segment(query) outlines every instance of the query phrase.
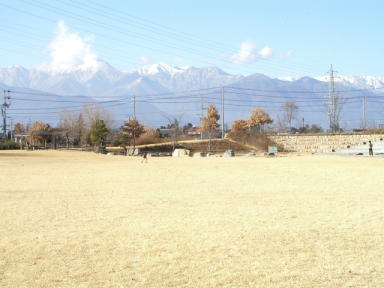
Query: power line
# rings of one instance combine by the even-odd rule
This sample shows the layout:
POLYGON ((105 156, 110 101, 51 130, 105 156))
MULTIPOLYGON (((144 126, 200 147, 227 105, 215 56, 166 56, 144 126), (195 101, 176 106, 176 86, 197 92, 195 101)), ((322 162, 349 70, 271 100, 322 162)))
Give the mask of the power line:
MULTIPOLYGON (((97 5, 90 5, 86 2, 82 2, 82 6, 88 6, 92 10, 91 14, 97 13, 100 15, 105 17, 108 21, 117 19, 121 22, 124 22, 131 26, 134 26, 154 33, 157 35, 161 34, 170 39, 173 40, 175 36, 178 41, 182 43, 188 43, 188 47, 193 46, 201 47, 201 45, 195 45, 198 43, 202 43, 203 47, 205 47, 211 50, 217 50, 221 55, 223 47, 226 47, 226 50, 233 53, 237 53, 238 51, 227 47, 227 45, 216 41, 211 39, 204 39, 198 36, 187 33, 184 31, 179 31, 173 28, 168 27, 158 23, 141 18, 130 15, 125 12, 123 13, 120 11, 104 5, 98 4, 102 9, 98 9, 93 6, 97 5), (127 20, 126 17, 134 18, 134 20, 127 20), (166 33, 171 33, 171 36, 166 33)), ((79 5, 74 5, 83 10, 90 11, 79 5)), ((259 61, 268 61, 271 59, 259 59, 259 61)), ((72 5, 76 4, 72 0, 72 5)))
MULTIPOLYGON (((289 93, 293 93, 297 94, 302 93, 315 94, 319 94, 329 93, 329 90, 316 91, 298 90, 271 90, 259 89, 245 88, 239 87, 227 86, 225 87, 229 89, 242 90, 246 90, 262 92, 274 92, 289 93)), ((339 90, 335 90, 335 92, 341 92, 345 93, 350 92, 357 92, 375 90, 379 90, 384 89, 384 87, 372 87, 374 88, 358 89, 339 90)))
MULTIPOLYGON (((239 91, 245 90, 249 91, 262 92, 292 93, 297 94, 322 94, 329 93, 329 90, 318 91, 296 90, 291 91, 287 90, 275 90, 255 89, 238 87, 230 86, 223 86, 226 90, 226 94, 234 94, 256 96, 261 96, 271 98, 282 98, 293 97, 289 95, 279 95, 263 94, 245 93, 239 91)), ((207 88, 195 89, 171 92, 159 93, 143 94, 139 94, 139 98, 152 97, 171 96, 167 99, 172 99, 195 96, 199 97, 201 92, 205 92, 214 90, 218 90, 216 92, 212 92, 211 94, 220 93, 222 87, 211 87, 207 88)), ((51 93, 37 92, 32 92, 16 90, 12 89, 11 92, 15 94, 35 95, 45 97, 75 97, 51 93)), ((335 92, 340 93, 346 93, 358 91, 366 91, 384 89, 384 87, 380 88, 362 89, 338 90, 335 89, 335 92)), ((116 95, 88 95, 82 97, 97 98, 101 98, 116 97, 116 95)), ((324 99, 319 96, 317 97, 306 97, 306 99, 324 99)), ((97 101, 100 102, 112 102, 119 101, 119 99, 115 100, 97 101)), ((378 95, 371 98, 380 98, 384 96, 378 95)), ((64 102, 71 101, 70 100, 63 100, 59 100, 64 102)), ((353 97, 360 97, 358 96, 350 96, 353 97)), ((73 101, 76 102, 81 102, 77 101, 73 101)))
MULTIPOLYGON (((210 50, 215 49, 220 53, 222 53, 223 46, 227 48, 225 50, 233 53, 237 53, 238 51, 229 47, 225 44, 212 39, 205 39, 199 36, 194 35, 183 31, 179 31, 173 28, 148 20, 141 18, 136 16, 130 15, 124 11, 124 14, 123 12, 101 4, 100 3, 92 5, 89 5, 89 2, 82 2, 82 5, 89 6, 93 10, 93 14, 95 10, 103 12, 98 15, 105 15, 106 12, 110 17, 107 17, 108 20, 112 20, 117 19, 121 22, 126 22, 131 26, 136 24, 136 27, 146 29, 153 32, 157 35, 161 34, 169 37, 169 35, 163 33, 170 33, 175 36, 170 37, 172 40, 176 35, 176 39, 182 39, 181 43, 182 42, 186 42, 190 45, 196 45, 196 43, 201 43, 210 50), (126 17, 133 18, 133 20, 129 20, 127 21, 126 17), (98 5, 100 9, 94 8, 98 5)), ((259 61, 272 61, 267 58, 265 59, 259 59, 259 61)), ((313 67, 307 65, 303 65, 308 67, 306 68, 312 69, 313 67)), ((82 6, 77 5, 78 9, 82 6)))
MULTIPOLYGON (((48 10, 56 13, 60 15, 67 13, 69 17, 76 19, 82 22, 87 22, 92 24, 101 26, 108 29, 108 23, 100 23, 100 21, 96 21, 91 18, 86 21, 84 15, 79 15, 62 8, 58 8, 48 4, 43 5, 34 1, 33 3, 29 3, 30 5, 37 6, 44 10, 48 10)), ((56 22, 53 20, 48 18, 44 15, 37 15, 28 11, 24 11, 24 10, 7 5, 1 3, 0 5, 19 12, 43 19, 45 19, 51 22, 56 22)), ((124 41, 131 45, 140 46, 147 49, 154 50, 153 46, 149 46, 139 45, 135 42, 128 42, 120 38, 116 41, 124 41)), ((99 33, 99 35, 105 38, 114 38, 107 35, 103 35, 99 33)), ((276 64, 274 70, 285 70, 277 66, 276 64)), ((169 54, 178 56, 174 53, 170 53, 167 51, 163 51, 163 53, 169 54)), ((165 41, 161 41, 160 45, 166 45, 167 43, 165 41)), ((228 63, 232 65, 234 64, 228 61, 223 61, 228 63)), ((293 66, 289 66, 289 69, 292 70, 291 67, 293 66)), ((127 32, 121 31, 123 34, 127 32)), ((186 49, 181 50, 186 52, 186 49)), ((206 63, 213 64, 206 61, 206 63)), ((157 52, 160 49, 156 49, 157 52)), ((224 59, 220 59, 221 62, 224 59)), ((303 69, 299 70, 303 72, 303 69)), ((81 28, 85 31, 83 27, 81 28)), ((88 18, 90 17, 85 17, 88 18)), ((201 54, 200 55, 201 58, 201 54)))
MULTIPOLYGON (((44 101, 52 103, 69 103, 74 105, 67 106, 28 108, 12 108, 12 114, 18 116, 26 116, 41 115, 45 117, 52 117, 59 114, 61 110, 80 112, 83 105, 102 105, 106 108, 110 108, 122 105, 127 104, 133 104, 134 115, 143 115, 142 112, 137 113, 136 108, 136 103, 163 104, 187 104, 194 105, 199 103, 199 97, 201 104, 201 115, 204 116, 204 101, 217 105, 221 105, 222 115, 222 130, 225 125, 224 116, 226 111, 237 111, 241 112, 252 108, 256 106, 261 106, 271 112, 282 112, 283 110, 280 105, 288 100, 284 98, 292 98, 294 102, 300 104, 300 112, 305 113, 324 113, 326 107, 323 103, 323 96, 317 94, 321 91, 314 91, 294 90, 301 97, 287 97, 291 95, 285 95, 279 90, 250 89, 238 87, 227 87, 223 86, 173 92, 144 94, 137 96, 135 95, 132 103, 132 96, 121 97, 113 100, 97 101, 98 100, 90 101, 72 100, 67 96, 56 94, 11 90, 7 93, 36 96, 48 99, 39 99, 11 96, 14 101, 44 101), (36 110, 31 112, 25 112, 29 110, 36 110), (275 95, 267 94, 276 92, 275 95), (57 97, 53 99, 49 99, 49 97, 57 97), (225 95, 225 107, 224 104, 224 93, 225 95), (37 111, 42 109, 42 113, 37 111), (67 110, 74 108, 73 110, 67 110)), ((354 96, 344 97, 345 104, 361 103, 361 96, 354 96)), ((371 103, 384 104, 383 99, 376 95, 366 101, 371 103)), ((332 91, 340 91, 341 94, 350 92, 355 90, 339 90, 333 89, 332 91)), ((184 112, 196 112, 197 108, 184 110, 184 112)), ((183 111, 177 110, 181 113, 183 111)), ((120 114, 115 113, 116 116, 120 114)))

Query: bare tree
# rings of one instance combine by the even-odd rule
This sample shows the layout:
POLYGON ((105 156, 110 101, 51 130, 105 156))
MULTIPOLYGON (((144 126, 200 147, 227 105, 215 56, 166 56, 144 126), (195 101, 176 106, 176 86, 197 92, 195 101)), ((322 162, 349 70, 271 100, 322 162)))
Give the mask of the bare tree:
POLYGON ((173 129, 173 136, 172 134, 173 142, 173 150, 174 150, 178 142, 180 135, 182 132, 182 128, 180 125, 181 120, 183 115, 181 115, 178 117, 174 116, 173 118, 167 117, 166 117, 169 123, 168 127, 170 127, 170 129, 173 129))
POLYGON ((68 149, 71 142, 73 146, 74 145, 81 145, 85 143, 87 132, 87 128, 84 119, 83 114, 80 112, 67 110, 63 110, 65 111, 60 112, 59 117, 60 121, 59 123, 59 127, 64 130, 67 144, 68 149))
POLYGON ((81 113, 86 127, 88 131, 96 119, 97 120, 103 120, 107 128, 110 129, 112 128, 114 122, 111 115, 109 111, 103 108, 96 104, 90 104, 82 107, 81 113))
POLYGON ((333 107, 333 111, 331 115, 331 129, 333 133, 342 131, 341 127, 340 126, 340 115, 343 108, 346 102, 344 98, 340 95, 336 95, 334 100, 332 101, 334 102, 333 107))
POLYGON ((339 132, 341 131, 340 122, 340 115, 343 108, 346 102, 344 98, 345 97, 339 96, 341 95, 337 95, 330 99, 326 104, 327 114, 329 118, 329 123, 330 131, 333 133, 339 132))
POLYGON ((79 113, 76 124, 76 132, 78 139, 78 143, 81 147, 82 146, 86 143, 87 135, 87 129, 85 121, 82 113, 79 113))
POLYGON ((297 118, 297 113, 299 108, 294 101, 287 101, 283 103, 281 107, 284 114, 284 118, 283 118, 286 123, 288 127, 286 128, 291 129, 292 127, 292 121, 297 118))
POLYGON ((220 117, 216 108, 213 104, 208 105, 207 115, 202 119, 201 126, 201 133, 203 132, 207 132, 208 134, 209 139, 208 146, 208 151, 211 151, 211 141, 213 134, 220 126, 217 121, 221 118, 220 117))
POLYGON ((277 114, 276 119, 274 122, 274 128, 276 132, 287 132, 287 128, 286 121, 278 115, 277 114))
POLYGON ((18 123, 15 124, 13 131, 14 134, 24 134, 25 130, 25 128, 23 124, 18 122, 18 123))
POLYGON ((60 111, 59 118, 59 128, 63 129, 66 140, 67 149, 69 149, 70 143, 74 144, 75 140, 77 137, 76 128, 76 124, 78 116, 78 113, 73 111, 65 110, 61 112, 60 111))
POLYGON ((112 127, 114 122, 111 115, 109 111, 101 107, 97 104, 90 104, 82 107, 81 112, 79 115, 78 123, 82 125, 80 126, 84 128, 80 130, 81 138, 80 138, 82 143, 86 142, 91 144, 88 136, 93 124, 98 120, 103 120, 104 123, 108 131, 112 131, 112 127))

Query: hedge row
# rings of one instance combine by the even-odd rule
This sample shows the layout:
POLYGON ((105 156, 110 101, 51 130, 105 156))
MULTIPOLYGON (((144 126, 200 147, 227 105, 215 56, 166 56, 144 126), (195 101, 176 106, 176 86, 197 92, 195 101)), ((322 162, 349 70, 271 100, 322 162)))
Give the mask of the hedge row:
POLYGON ((1 140, 0 143, 0 150, 9 150, 20 149, 20 148, 19 144, 11 140, 1 140))

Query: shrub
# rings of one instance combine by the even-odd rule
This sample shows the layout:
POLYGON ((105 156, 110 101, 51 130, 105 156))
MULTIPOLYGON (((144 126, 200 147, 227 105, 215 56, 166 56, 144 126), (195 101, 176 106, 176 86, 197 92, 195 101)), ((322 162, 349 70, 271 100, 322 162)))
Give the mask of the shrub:
POLYGON ((0 143, 0 150, 11 150, 20 149, 20 148, 19 144, 11 140, 1 140, 0 143))
POLYGON ((154 144, 159 143, 166 142, 166 140, 161 138, 159 132, 153 129, 147 129, 138 139, 136 142, 136 144, 140 145, 145 144, 154 144))

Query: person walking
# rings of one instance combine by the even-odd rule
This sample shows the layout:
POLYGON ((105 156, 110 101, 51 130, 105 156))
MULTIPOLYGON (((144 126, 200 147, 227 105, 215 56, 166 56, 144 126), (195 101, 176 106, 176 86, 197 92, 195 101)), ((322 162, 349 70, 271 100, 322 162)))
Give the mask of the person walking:
POLYGON ((371 141, 369 141, 369 156, 373 156, 373 145, 371 141))
POLYGON ((148 155, 147 151, 144 151, 143 153, 143 157, 141 161, 141 163, 145 163, 143 162, 147 163, 148 163, 147 153, 148 155))

